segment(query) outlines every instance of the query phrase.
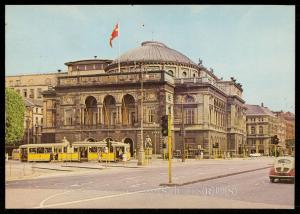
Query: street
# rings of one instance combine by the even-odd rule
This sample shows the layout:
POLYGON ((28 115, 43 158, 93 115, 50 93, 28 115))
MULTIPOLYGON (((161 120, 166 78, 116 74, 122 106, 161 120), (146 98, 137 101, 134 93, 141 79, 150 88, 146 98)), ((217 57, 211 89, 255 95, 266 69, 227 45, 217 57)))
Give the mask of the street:
POLYGON ((96 169, 81 170, 78 174, 66 175, 70 172, 60 173, 54 176, 45 176, 23 180, 6 181, 6 208, 285 208, 290 209, 294 207, 294 184, 289 182, 270 183, 268 174, 273 158, 261 158, 261 159, 211 160, 194 161, 190 160, 184 163, 174 161, 172 171, 172 182, 181 185, 170 187, 160 185, 168 182, 168 170, 166 161, 158 160, 153 160, 152 165, 138 168, 113 167, 100 170, 96 169), (225 175, 221 178, 209 179, 218 175, 225 175), (205 181, 197 181, 202 178, 209 178, 205 181), (234 172, 241 172, 240 174, 229 175, 234 172), (196 181, 190 184, 184 184, 191 181, 196 181), (246 170, 253 170, 248 172, 242 172, 246 170))

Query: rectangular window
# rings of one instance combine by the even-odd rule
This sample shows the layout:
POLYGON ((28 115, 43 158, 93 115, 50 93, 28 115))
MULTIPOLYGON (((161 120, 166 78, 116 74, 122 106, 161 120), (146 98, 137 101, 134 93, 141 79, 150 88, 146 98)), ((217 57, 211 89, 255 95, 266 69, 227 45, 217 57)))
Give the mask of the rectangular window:
POLYGON ((65 116, 64 125, 72 125, 73 123, 73 110, 71 109, 66 109, 65 112, 65 116))
POLYGON ((23 89, 23 97, 26 97, 27 99, 27 89, 23 89))
POLYGON ((42 98, 42 90, 43 89, 39 88, 37 90, 37 98, 42 98))
POLYGON ((19 86, 21 85, 20 80, 16 80, 16 85, 19 86))
POLYGON ((187 108, 189 109, 185 109, 185 124, 194 124, 194 109, 192 108, 187 108))
POLYGON ((30 93, 29 98, 35 99, 34 98, 34 89, 30 89, 30 93))
POLYGON ((92 64, 88 65, 86 65, 86 70, 94 70, 94 65, 92 64))
POLYGON ((148 121, 149 123, 153 123, 154 121, 154 109, 149 109, 148 114, 148 121))
POLYGON ((36 153, 36 151, 37 153, 36 148, 29 148, 29 153, 36 153))
POLYGON ((253 125, 251 128, 251 134, 255 134, 255 127, 253 125))

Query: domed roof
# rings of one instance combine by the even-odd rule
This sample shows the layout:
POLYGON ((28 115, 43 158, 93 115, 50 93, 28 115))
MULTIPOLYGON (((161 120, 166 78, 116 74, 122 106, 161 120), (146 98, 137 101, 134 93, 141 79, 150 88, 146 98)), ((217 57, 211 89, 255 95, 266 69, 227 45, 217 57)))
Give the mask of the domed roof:
MULTIPOLYGON (((120 57, 120 63, 125 62, 172 62, 177 63, 197 66, 194 62, 184 55, 177 51, 168 47, 164 44, 160 42, 154 41, 146 41, 141 44, 141 46, 134 49, 130 50, 122 55, 120 57)), ((118 58, 113 61, 111 65, 119 62, 119 58, 118 58)))

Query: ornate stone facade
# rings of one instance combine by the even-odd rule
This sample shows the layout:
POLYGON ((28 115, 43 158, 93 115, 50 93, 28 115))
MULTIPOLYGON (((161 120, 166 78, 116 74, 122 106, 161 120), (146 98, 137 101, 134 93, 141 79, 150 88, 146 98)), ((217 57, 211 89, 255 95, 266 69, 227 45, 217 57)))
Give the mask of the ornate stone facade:
POLYGON ((212 157, 213 152, 223 153, 230 152, 234 155, 242 155, 241 149, 244 145, 246 140, 245 111, 241 85, 232 80, 224 81, 218 78, 201 64, 197 65, 185 56, 161 43, 153 42, 143 42, 141 47, 129 51, 110 63, 106 60, 84 60, 66 63, 68 67, 68 73, 57 77, 57 85, 52 89, 44 92, 44 122, 42 142, 59 142, 64 136, 70 141, 75 141, 87 139, 100 140, 109 138, 131 144, 131 153, 140 146, 141 126, 141 88, 143 84, 143 137, 149 135, 153 144, 153 152, 158 154, 162 153, 162 145, 165 139, 160 135, 160 122, 162 116, 170 112, 172 117, 172 134, 174 143, 173 150, 181 150, 183 145, 182 138, 186 147, 192 148, 201 147, 206 157, 212 157), (88 70, 97 68, 103 68, 96 72, 88 70), (182 131, 182 116, 184 124, 182 131), (218 148, 212 147, 218 144, 218 148))

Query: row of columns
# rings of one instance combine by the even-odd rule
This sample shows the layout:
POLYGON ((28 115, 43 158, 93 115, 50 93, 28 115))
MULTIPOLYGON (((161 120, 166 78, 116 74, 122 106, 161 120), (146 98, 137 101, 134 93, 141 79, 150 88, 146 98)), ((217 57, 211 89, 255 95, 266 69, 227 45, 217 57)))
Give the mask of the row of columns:
MULTIPOLYGON (((116 119, 115 123, 117 124, 121 124, 122 122, 122 104, 116 104, 114 110, 115 111, 109 111, 107 108, 105 114, 109 113, 109 115, 104 115, 104 109, 103 104, 98 104, 97 107, 97 112, 96 123, 94 123, 94 118, 93 120, 93 124, 90 125, 97 124, 104 124, 105 121, 107 125, 108 124, 114 124, 113 119, 111 114, 112 112, 116 113, 116 119)), ((85 106, 81 106, 79 110, 80 118, 79 124, 84 124, 84 121, 86 121, 85 124, 87 124, 87 109, 85 106)), ((135 105, 135 112, 137 112, 137 105, 135 105)), ((128 115, 127 118, 131 116, 129 115, 128 115)), ((94 111, 93 114, 95 113, 94 111)))

